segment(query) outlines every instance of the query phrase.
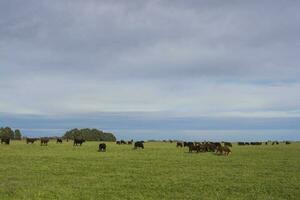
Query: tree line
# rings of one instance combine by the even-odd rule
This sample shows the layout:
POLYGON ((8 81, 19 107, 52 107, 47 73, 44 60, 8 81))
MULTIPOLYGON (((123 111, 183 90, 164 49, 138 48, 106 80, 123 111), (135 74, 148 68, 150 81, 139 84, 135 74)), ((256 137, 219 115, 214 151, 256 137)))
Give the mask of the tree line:
POLYGON ((84 139, 88 141, 116 141, 116 137, 111 133, 103 132, 102 130, 85 128, 86 129, 79 129, 75 128, 66 132, 63 137, 65 139, 69 139, 80 138, 84 139))
MULTIPOLYGON (((101 131, 103 130, 84 128, 86 129, 79 129, 75 128, 66 132, 63 136, 64 139, 69 139, 80 138, 84 139, 88 141, 116 141, 116 137, 111 133, 101 131)), ((22 135, 20 130, 18 129, 13 130, 12 128, 8 127, 1 127, 0 130, 0 138, 8 138, 17 140, 21 140, 22 139, 22 135)))
POLYGON ((21 140, 22 136, 21 131, 18 129, 13 130, 9 127, 1 127, 0 130, 0 138, 8 138, 17 140, 21 140))

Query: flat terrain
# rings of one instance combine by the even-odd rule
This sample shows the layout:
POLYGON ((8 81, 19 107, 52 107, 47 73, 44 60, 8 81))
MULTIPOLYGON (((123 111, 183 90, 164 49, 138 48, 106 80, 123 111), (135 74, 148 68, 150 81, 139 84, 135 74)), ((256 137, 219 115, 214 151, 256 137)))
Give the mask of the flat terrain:
POLYGON ((187 153, 188 149, 176 148, 174 143, 145 143, 145 150, 133 150, 131 145, 117 145, 113 143, 107 143, 107 152, 103 153, 97 152, 98 142, 85 142, 82 147, 73 147, 72 142, 60 144, 51 141, 48 146, 41 147, 38 142, 32 145, 21 141, 13 141, 10 145, 0 145, 0 199, 141 199, 260 199, 264 200, 271 199, 300 199, 300 143, 260 146, 240 146, 234 145, 232 149, 233 153, 229 156, 218 156, 212 153, 187 153))

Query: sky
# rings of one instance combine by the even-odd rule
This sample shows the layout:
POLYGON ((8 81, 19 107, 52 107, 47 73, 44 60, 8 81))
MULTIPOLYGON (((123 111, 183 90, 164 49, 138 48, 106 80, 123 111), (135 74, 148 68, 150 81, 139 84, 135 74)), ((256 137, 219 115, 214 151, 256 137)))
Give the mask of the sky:
POLYGON ((73 128, 97 128, 115 133, 118 138, 151 139, 223 139, 232 140, 285 139, 300 140, 300 12, 300 1, 261 0, 239 1, 192 0, 188 1, 172 0, 151 1, 123 0, 102 1, 98 0, 0 0, 0 126, 9 126, 20 129, 27 136, 61 135, 67 130, 73 128))

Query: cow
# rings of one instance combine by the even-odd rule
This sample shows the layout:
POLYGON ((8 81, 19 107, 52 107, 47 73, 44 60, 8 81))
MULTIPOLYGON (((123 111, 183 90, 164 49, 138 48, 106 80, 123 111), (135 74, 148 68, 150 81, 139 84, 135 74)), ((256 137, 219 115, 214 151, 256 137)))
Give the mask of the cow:
POLYGON ((62 142, 62 139, 58 138, 57 139, 56 143, 58 143, 62 144, 63 140, 62 142))
POLYGON ((229 147, 227 146, 219 146, 217 149, 216 153, 218 154, 218 153, 222 155, 223 154, 227 156, 228 156, 231 151, 229 147))
POLYGON ((132 141, 128 141, 127 143, 128 145, 132 145, 132 141))
POLYGON ((242 146, 240 145, 245 145, 245 143, 243 142, 238 142, 238 145, 242 146))
POLYGON ((189 147, 189 153, 192 153, 194 151, 198 153, 200 150, 199 146, 198 145, 190 144, 189 147))
POLYGON ((143 141, 138 141, 134 143, 134 149, 140 148, 144 149, 144 146, 143 141))
POLYGON ((26 143, 29 144, 29 143, 33 144, 37 139, 35 138, 26 138, 26 143))
POLYGON ((100 143, 99 146, 99 150, 97 151, 101 152, 105 152, 106 150, 106 144, 104 143, 100 143))
POLYGON ((41 144, 39 145, 43 146, 43 145, 47 146, 49 141, 49 138, 41 138, 41 144))
POLYGON ((272 144, 273 146, 274 144, 278 145, 280 143, 277 141, 273 141, 272 144))
POLYGON ((81 146, 83 142, 84 144, 85 140, 81 138, 75 138, 74 141, 73 146, 78 146, 78 144, 81 146))
POLYGON ((216 147, 221 147, 222 146, 220 142, 213 142, 214 145, 216 145, 216 147))
POLYGON ((10 138, 1 138, 1 144, 4 144, 2 143, 9 145, 10 143, 10 138))
POLYGON ((190 145, 194 145, 194 143, 192 142, 184 142, 184 147, 189 147, 190 145))
POLYGON ((286 141, 285 144, 288 145, 292 143, 290 141, 286 141))
POLYGON ((177 142, 176 147, 183 147, 183 143, 181 142, 177 142))
POLYGON ((224 142, 224 145, 227 146, 232 147, 232 143, 228 142, 224 142))
POLYGON ((121 140, 121 144, 125 144, 127 143, 123 140, 121 140))
POLYGON ((116 141, 116 144, 120 145, 122 143, 120 141, 116 141))
POLYGON ((265 142, 265 145, 268 145, 268 142, 265 142))
POLYGON ((205 144, 206 150, 206 151, 213 152, 215 152, 217 148, 218 146, 220 146, 215 143, 207 143, 205 144))
POLYGON ((262 145, 262 142, 250 142, 251 145, 262 145))

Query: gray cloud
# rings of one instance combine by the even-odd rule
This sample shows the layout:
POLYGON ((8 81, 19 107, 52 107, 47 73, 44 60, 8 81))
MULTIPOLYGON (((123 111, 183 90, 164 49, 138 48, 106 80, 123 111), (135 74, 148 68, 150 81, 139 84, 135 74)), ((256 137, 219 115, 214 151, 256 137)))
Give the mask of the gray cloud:
POLYGON ((298 112, 300 99, 299 88, 300 62, 298 54, 300 50, 299 36, 300 32, 299 9, 300 3, 296 1, 251 1, 247 2, 235 1, 191 1, 187 2, 177 1, 53 1, 20 1, 9 0, 0 2, 0 87, 2 92, 0 96, 0 111, 16 113, 54 114, 83 113, 107 111, 169 111, 193 115, 239 115, 293 116, 298 112), (274 86, 263 84, 271 82, 280 85, 274 86))

